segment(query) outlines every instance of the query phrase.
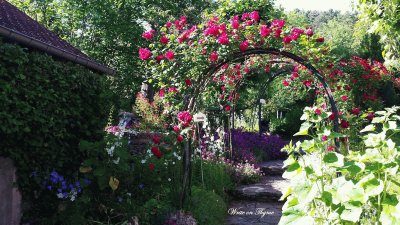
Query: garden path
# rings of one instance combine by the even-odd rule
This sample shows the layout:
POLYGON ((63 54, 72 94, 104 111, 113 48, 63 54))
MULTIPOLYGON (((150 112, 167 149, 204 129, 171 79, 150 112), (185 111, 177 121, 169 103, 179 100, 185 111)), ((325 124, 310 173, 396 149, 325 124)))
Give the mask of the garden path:
POLYGON ((281 210, 284 203, 279 201, 283 191, 288 182, 282 178, 283 171, 283 161, 281 160, 267 162, 259 164, 264 174, 264 175, 259 183, 247 185, 240 185, 231 193, 234 200, 229 206, 228 215, 225 221, 225 225, 277 225, 281 216, 281 210))

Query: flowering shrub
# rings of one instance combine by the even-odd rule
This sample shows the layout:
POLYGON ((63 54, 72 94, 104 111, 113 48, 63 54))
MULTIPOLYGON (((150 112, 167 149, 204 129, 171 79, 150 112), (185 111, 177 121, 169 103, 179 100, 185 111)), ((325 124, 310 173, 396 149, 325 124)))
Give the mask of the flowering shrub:
POLYGON ((324 112, 316 116, 313 110, 305 110, 303 117, 307 120, 298 134, 308 134, 308 130, 313 131, 313 139, 288 145, 284 148, 290 156, 284 163, 286 170, 283 177, 290 180, 290 185, 282 198, 288 198, 283 208, 283 215, 279 224, 381 224, 399 224, 398 210, 400 205, 400 183, 396 180, 399 176, 400 138, 400 118, 399 113, 400 107, 394 107, 381 111, 375 112, 375 116, 367 126, 358 133, 363 136, 361 142, 356 148, 352 145, 345 149, 341 148, 341 152, 335 151, 333 139, 344 136, 331 131, 331 125, 325 125, 324 121, 329 115, 324 112))
POLYGON ((270 160, 281 159, 285 158, 286 154, 281 151, 285 144, 283 140, 279 136, 275 135, 259 135, 258 133, 250 132, 246 132, 239 129, 233 130, 233 144, 235 149, 234 154, 236 160, 244 162, 256 163, 255 152, 258 151, 262 151, 264 156, 263 160, 270 160))

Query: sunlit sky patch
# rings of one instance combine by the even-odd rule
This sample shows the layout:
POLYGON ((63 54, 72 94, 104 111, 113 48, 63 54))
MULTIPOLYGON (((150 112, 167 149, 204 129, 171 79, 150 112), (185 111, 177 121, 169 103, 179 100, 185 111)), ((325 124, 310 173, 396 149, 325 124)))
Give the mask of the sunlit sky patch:
POLYGON ((326 11, 330 9, 337 10, 344 12, 348 11, 352 11, 352 7, 353 1, 351 0, 276 0, 276 4, 277 6, 281 5, 284 9, 289 11, 292 10, 296 9, 296 8, 304 10, 311 10, 326 11))

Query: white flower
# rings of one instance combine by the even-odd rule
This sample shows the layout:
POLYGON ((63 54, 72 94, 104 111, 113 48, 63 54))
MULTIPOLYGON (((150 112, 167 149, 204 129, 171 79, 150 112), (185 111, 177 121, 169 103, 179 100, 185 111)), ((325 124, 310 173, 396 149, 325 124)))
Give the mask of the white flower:
POLYGON ((141 160, 141 163, 144 164, 146 163, 146 160, 141 160))
POLYGON ((62 199, 64 197, 63 193, 58 193, 57 196, 58 198, 62 199))
POLYGON ((115 146, 111 146, 111 147, 107 149, 107 151, 108 155, 112 157, 113 155, 113 151, 114 153, 115 146))
POLYGON ((113 160, 114 165, 115 164, 119 164, 120 158, 119 156, 117 160, 113 160))
POLYGON ((169 183, 171 180, 171 178, 168 178, 169 183))

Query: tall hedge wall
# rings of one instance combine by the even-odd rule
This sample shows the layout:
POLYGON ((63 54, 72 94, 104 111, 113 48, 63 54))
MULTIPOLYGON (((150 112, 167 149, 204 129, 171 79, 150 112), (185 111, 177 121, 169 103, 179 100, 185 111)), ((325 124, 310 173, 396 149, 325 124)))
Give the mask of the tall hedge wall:
POLYGON ((14 44, 10 44, 0 40, 0 156, 10 157, 14 160, 18 171, 18 183, 23 195, 24 201, 31 204, 30 210, 42 208, 34 206, 42 201, 40 190, 42 185, 40 177, 49 173, 54 169, 60 172, 65 176, 72 176, 78 169, 83 156, 78 147, 80 140, 96 141, 102 138, 104 127, 106 123, 110 105, 108 99, 106 76, 95 73, 81 66, 68 62, 59 61, 48 55, 42 53, 30 51, 14 44))

